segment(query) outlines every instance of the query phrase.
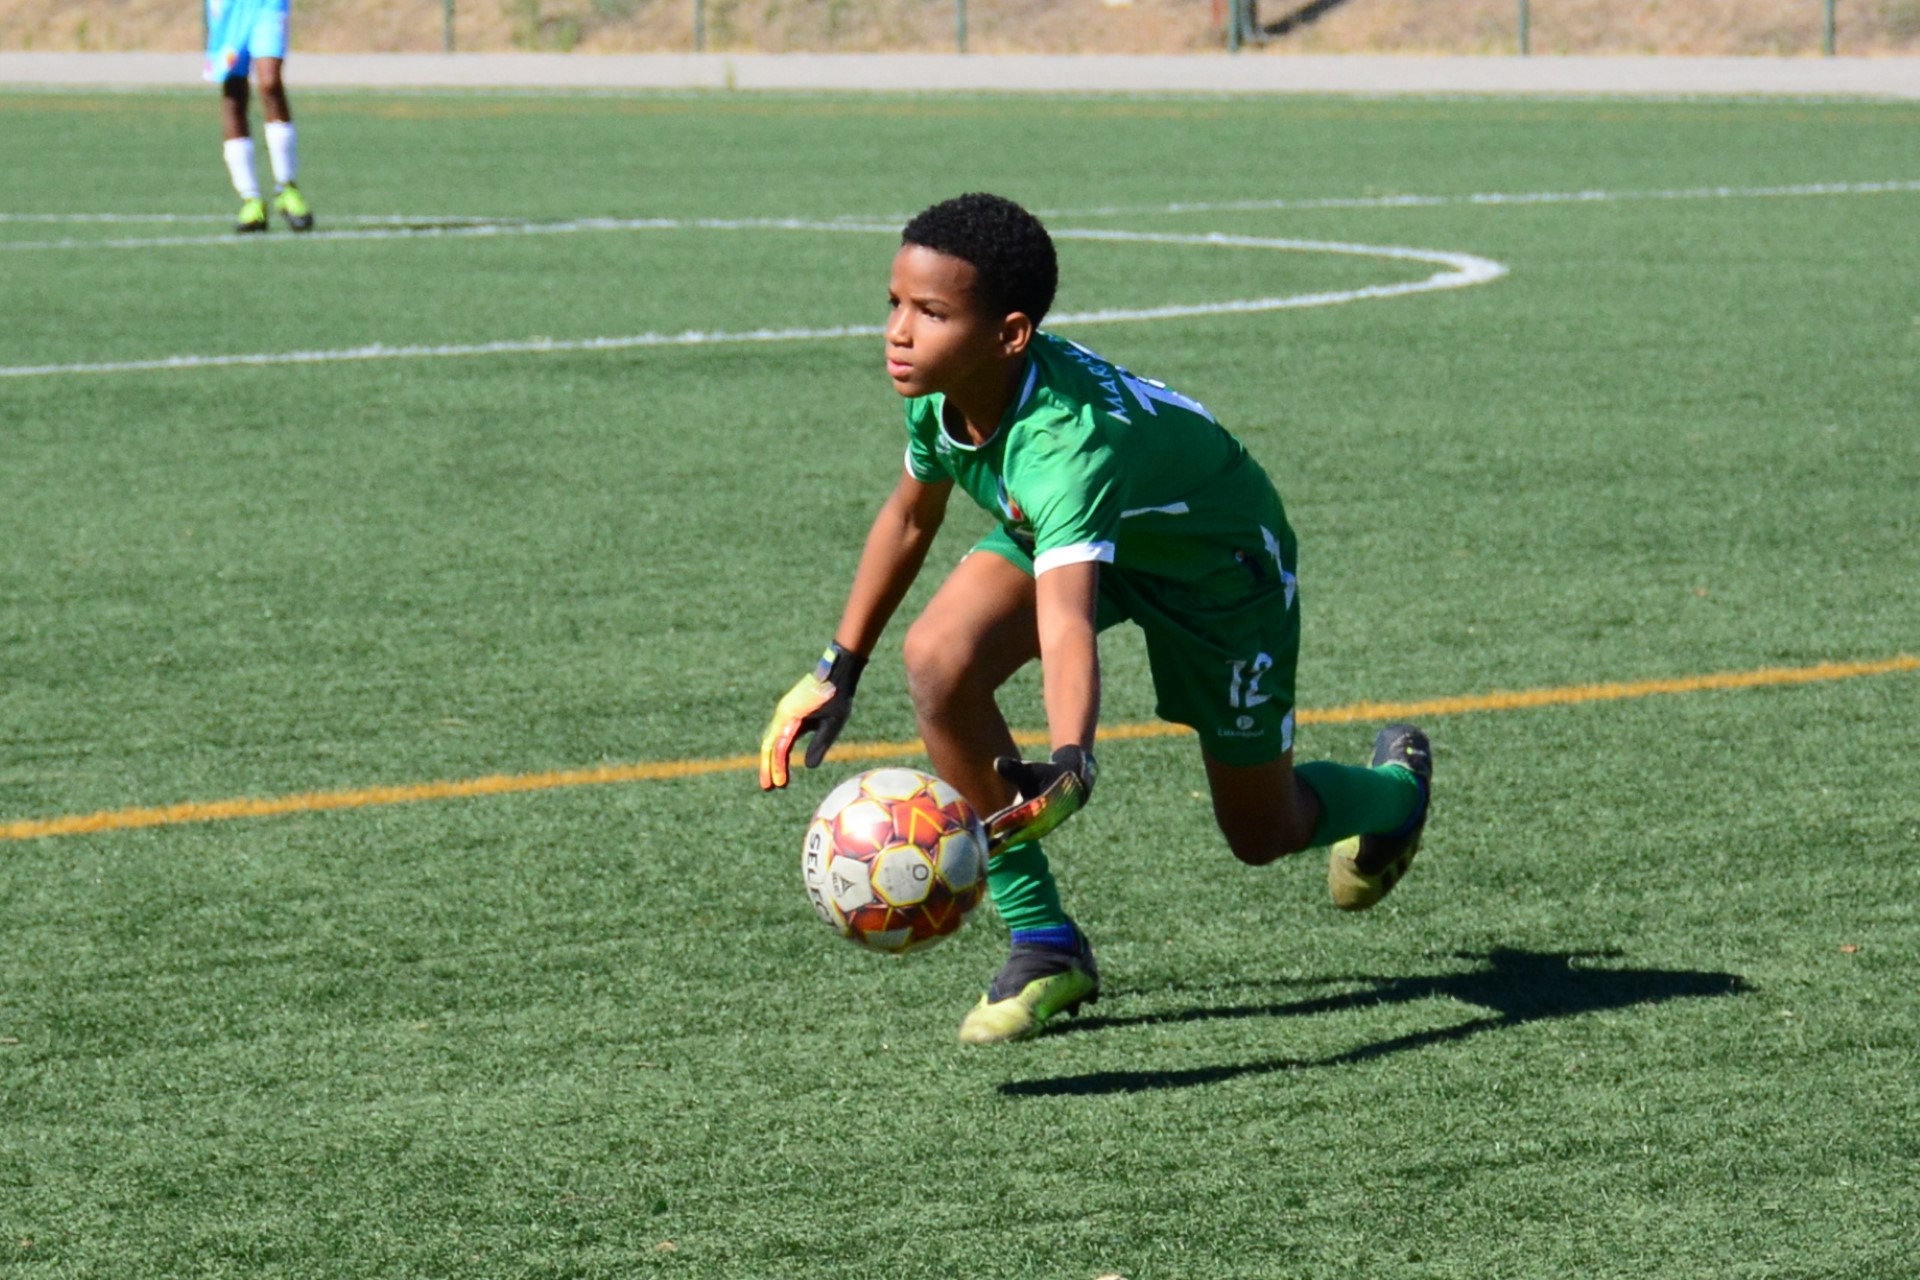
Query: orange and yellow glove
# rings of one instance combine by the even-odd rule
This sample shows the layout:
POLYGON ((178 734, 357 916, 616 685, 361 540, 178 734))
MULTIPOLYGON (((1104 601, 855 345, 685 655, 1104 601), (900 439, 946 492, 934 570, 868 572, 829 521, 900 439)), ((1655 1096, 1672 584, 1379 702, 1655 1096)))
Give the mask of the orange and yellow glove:
POLYGON ((812 732, 805 756, 806 767, 817 769, 850 717, 852 698, 868 659, 835 643, 828 646, 812 673, 801 679, 781 699, 761 741, 759 779, 763 791, 785 787, 789 780, 789 757, 799 735, 812 732))
POLYGON ((1038 839, 1052 831, 1085 806, 1091 795, 1098 769, 1091 751, 1075 744, 1056 749, 1048 762, 1030 762, 1007 756, 994 760, 994 771, 1017 788, 1018 800, 986 819, 990 848, 994 852, 1013 844, 1038 839))

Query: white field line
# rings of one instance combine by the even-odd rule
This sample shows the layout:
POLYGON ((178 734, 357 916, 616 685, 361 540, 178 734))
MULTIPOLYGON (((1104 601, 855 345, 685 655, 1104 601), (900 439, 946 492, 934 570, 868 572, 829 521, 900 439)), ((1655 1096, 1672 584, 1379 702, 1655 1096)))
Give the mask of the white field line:
MULTIPOLYGON (((1236 315, 1333 305, 1469 287, 1496 280, 1508 270, 1499 262, 1469 254, 1416 248, 1210 234, 1189 236, 1104 230, 1060 230, 1054 238, 1343 255, 1420 263, 1441 268, 1422 279, 1343 290, 1142 308, 1116 308, 1055 315, 1049 320, 1059 326, 1152 321, 1183 317, 1236 315)), ((879 325, 856 325, 737 331, 689 331, 575 339, 540 338, 468 344, 390 346, 379 343, 340 349, 213 355, 181 355, 149 360, 0 367, 0 378, 147 372, 231 367, 626 350, 646 348, 773 343, 881 336, 879 325)), ((809 224, 781 222, 781 229, 897 233, 895 225, 809 224)))
POLYGON ((1920 193, 1920 179, 1875 182, 1803 184, 1761 187, 1710 187, 1613 191, 1601 189, 1577 191, 1504 193, 1492 192, 1451 195, 1400 195, 1290 199, 1256 199, 1216 202, 1179 202, 1156 205, 1116 206, 1035 211, 1041 216, 1064 217, 1138 216, 1156 214, 1337 210, 1408 209, 1467 206, 1488 207, 1618 203, 1631 202, 1793 198, 1920 193))
MULTIPOLYGON (((751 219, 592 218, 548 221, 478 216, 339 215, 336 220, 359 225, 359 229, 257 237, 232 235, 143 237, 0 242, 0 251, 39 251, 197 247, 502 236, 528 236, 686 229, 868 230, 875 220, 869 217, 825 220, 751 219)), ((1601 189, 1577 191, 1261 199, 1037 210, 1043 216, 1056 218, 1332 210, 1402 210, 1462 206, 1491 208, 1635 202, 1797 198, 1920 193, 1920 179, 1875 182, 1821 183, 1760 187, 1710 187, 1612 191, 1601 189)), ((0 224, 227 223, 226 216, 165 214, 29 214, 0 212, 0 224)), ((904 213, 884 220, 896 228, 913 215, 904 213)))
POLYGON ((611 232, 779 230, 813 232, 898 232, 901 223, 880 224, 850 220, 816 221, 790 218, 726 219, 616 218, 608 217, 545 222, 502 219, 466 222, 435 222, 422 218, 398 219, 403 225, 295 234, 135 237, 90 240, 69 238, 55 241, 0 242, 0 251, 234 247, 257 248, 275 244, 315 244, 332 242, 540 236, 611 232))
MULTIPOLYGON (((223 214, 138 213, 115 212, 50 213, 0 212, 0 223, 68 225, 89 224, 232 224, 232 216, 223 214)), ((351 224, 406 224, 475 223, 508 221, 497 217, 476 215, 330 215, 333 219, 351 224)))

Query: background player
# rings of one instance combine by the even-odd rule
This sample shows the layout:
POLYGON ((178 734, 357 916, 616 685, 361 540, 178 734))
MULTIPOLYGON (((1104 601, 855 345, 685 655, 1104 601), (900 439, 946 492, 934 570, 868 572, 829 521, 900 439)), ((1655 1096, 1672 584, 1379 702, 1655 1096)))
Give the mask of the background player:
POLYGON ((314 222, 311 206, 296 186, 297 157, 296 134, 281 72, 288 45, 288 0, 206 0, 208 42, 204 77, 221 85, 224 159, 234 188, 243 201, 235 225, 239 233, 264 232, 268 227, 268 210, 255 174, 248 110, 250 68, 257 79, 266 120, 264 131, 277 188, 273 205, 293 231, 310 231, 314 222))
POLYGON ((1100 686, 1096 631, 1127 619, 1144 629, 1160 716, 1197 729, 1217 821, 1236 858, 1260 866, 1303 848, 1332 845, 1328 881, 1336 906, 1362 910, 1386 895, 1413 859, 1427 817, 1431 765, 1426 736, 1410 725, 1389 726, 1376 739, 1373 768, 1292 762, 1293 689, 1299 630, 1294 537, 1269 477, 1200 404, 1037 328, 1053 300, 1058 273, 1052 241, 1039 222, 1013 202, 979 193, 936 204, 908 223, 890 275, 887 371, 906 404, 906 468, 870 529, 832 646, 780 703, 761 743, 761 787, 785 786, 793 742, 812 730, 806 763, 815 768, 844 725, 866 659, 923 564, 956 483, 1001 523, 960 562, 909 630, 903 646, 909 687, 933 769, 994 820, 989 890, 1012 935, 1012 955, 960 1028, 970 1044, 1020 1039, 1099 994, 1099 977, 1087 938, 1063 909, 1039 838, 1084 805, 1092 790, 1100 686), (1015 671, 1037 656, 1052 750, 1048 761, 1021 761, 994 694, 1015 671))

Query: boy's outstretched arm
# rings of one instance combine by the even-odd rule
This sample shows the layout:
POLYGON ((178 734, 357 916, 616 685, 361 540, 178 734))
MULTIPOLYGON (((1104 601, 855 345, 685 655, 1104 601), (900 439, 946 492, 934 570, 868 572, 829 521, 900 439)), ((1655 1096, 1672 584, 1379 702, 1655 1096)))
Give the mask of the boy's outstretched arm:
POLYGON ((1035 763, 1006 757, 995 762, 995 769, 1018 789, 1019 801, 990 819, 990 835, 996 847, 1043 836, 1080 809, 1091 796, 1096 770, 1092 749, 1098 719, 1100 689, 1096 615, 1099 563, 1089 561, 1055 566, 1036 576, 1036 611, 1042 667, 1043 692, 1052 751, 1049 761, 1035 763))
POLYGON ((1035 577, 1036 612, 1043 677, 1043 692, 1052 749, 1074 746, 1091 751, 1099 713, 1100 678, 1098 664, 1096 610, 1100 566, 1096 560, 1055 566, 1035 577))
POLYGON ((923 484, 906 471, 881 508, 870 528, 834 640, 844 648, 868 656, 921 568, 944 518, 953 484, 923 484))
POLYGON ((813 670, 782 697, 761 742, 759 779, 763 791, 787 786, 791 750, 801 734, 813 733, 804 759, 809 768, 817 768, 848 720, 858 679, 874 646, 922 566, 945 514, 952 484, 923 484, 905 471, 870 528, 835 638, 813 670))

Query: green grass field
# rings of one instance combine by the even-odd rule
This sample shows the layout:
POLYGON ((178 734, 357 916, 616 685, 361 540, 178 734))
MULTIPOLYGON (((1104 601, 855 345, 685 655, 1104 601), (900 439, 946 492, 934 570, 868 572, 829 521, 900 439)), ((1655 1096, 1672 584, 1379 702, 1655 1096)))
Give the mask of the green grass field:
MULTIPOLYGON (((439 225, 443 233, 234 241, 211 95, 0 94, 0 988, 0 1276, 1366 1277, 1909 1277, 1920 1190, 1919 672, 1885 664, 1920 651, 1920 104, 300 94, 304 186, 327 233, 439 225), (1480 700, 1428 721, 1438 753, 1437 809, 1416 874, 1366 917, 1332 911, 1317 855, 1256 873, 1234 863, 1212 827, 1193 740, 1169 734, 1110 742, 1099 799, 1051 844, 1069 905, 1098 941, 1109 990, 1090 1014, 1022 1047, 963 1051, 954 1027, 1003 956, 990 910, 933 953, 897 964, 854 952, 816 923, 798 881, 800 831, 846 760, 765 799, 736 759, 832 630, 864 527, 900 465, 899 411, 870 336, 744 341, 726 334, 879 325, 892 240, 879 231, 937 197, 998 189, 1072 229, 1279 238, 1478 255, 1508 272, 1475 287, 1241 314, 1224 303, 1416 282, 1437 269, 1407 258, 1063 237, 1063 312, 1197 304, 1179 317, 1059 329, 1206 400, 1275 473, 1302 541, 1302 758, 1362 759, 1377 722, 1325 717, 1358 701, 1480 700), (637 763, 692 762, 693 776, 247 819, 43 835, 69 816, 637 763), (1875 674, 1523 708, 1479 695, 1806 668, 1881 663, 1875 674), (151 368, 164 359, 692 333, 708 343, 151 368), (1471 195, 1575 192, 1607 198, 1488 202, 1471 195)), ((869 675, 848 741, 907 742, 915 732, 896 659, 869 675)), ((1108 724, 1151 722, 1142 649, 1124 632, 1106 640, 1108 724)), ((931 566, 950 564, 985 521, 958 508, 931 566)), ((1008 695, 1017 725, 1041 724, 1033 680, 1008 695)))

